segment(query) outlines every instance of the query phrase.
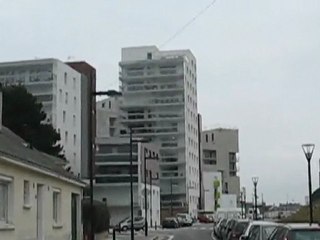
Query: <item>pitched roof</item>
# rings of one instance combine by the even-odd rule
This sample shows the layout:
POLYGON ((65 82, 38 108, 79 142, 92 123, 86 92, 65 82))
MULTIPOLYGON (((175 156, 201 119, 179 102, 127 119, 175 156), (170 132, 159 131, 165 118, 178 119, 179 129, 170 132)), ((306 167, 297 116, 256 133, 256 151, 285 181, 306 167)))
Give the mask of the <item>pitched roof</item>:
POLYGON ((57 175, 77 182, 81 184, 84 184, 79 178, 70 173, 65 170, 62 166, 68 163, 62 159, 49 155, 39 151, 35 148, 31 149, 27 147, 25 141, 10 130, 6 127, 2 126, 0 133, 0 161, 1 157, 5 157, 18 163, 22 163, 57 175))

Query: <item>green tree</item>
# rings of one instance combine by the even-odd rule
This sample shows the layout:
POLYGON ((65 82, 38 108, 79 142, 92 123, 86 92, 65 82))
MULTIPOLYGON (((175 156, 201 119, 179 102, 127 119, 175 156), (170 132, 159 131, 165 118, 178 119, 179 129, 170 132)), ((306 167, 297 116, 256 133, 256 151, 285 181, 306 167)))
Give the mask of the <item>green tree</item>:
POLYGON ((32 94, 28 93, 24 86, 10 86, 2 88, 3 94, 3 125, 7 127, 34 147, 39 150, 54 156, 63 157, 61 154, 62 146, 56 143, 60 140, 60 134, 54 129, 52 125, 42 122, 46 119, 46 115, 42 108, 42 104, 37 102, 37 99, 32 94))

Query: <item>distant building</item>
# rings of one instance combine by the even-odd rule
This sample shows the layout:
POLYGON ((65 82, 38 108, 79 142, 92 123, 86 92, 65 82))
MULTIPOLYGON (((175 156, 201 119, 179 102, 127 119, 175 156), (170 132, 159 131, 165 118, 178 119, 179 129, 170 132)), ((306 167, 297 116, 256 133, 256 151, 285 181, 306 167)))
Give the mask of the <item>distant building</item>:
POLYGON ((56 130, 61 134, 61 143, 63 146, 63 152, 66 158, 70 163, 72 172, 77 175, 81 173, 81 161, 88 158, 88 145, 87 141, 88 125, 88 113, 83 111, 87 106, 90 100, 88 100, 88 94, 81 94, 88 84, 88 80, 85 75, 80 73, 61 61, 56 59, 38 59, 33 60, 10 62, 4 62, 0 63, 0 81, 4 86, 9 85, 24 85, 28 91, 36 97, 38 101, 42 103, 44 111, 47 115, 46 123, 51 123, 56 130))
MULTIPOLYGON (((95 168, 94 198, 99 201, 106 199, 109 208, 111 219, 111 224, 116 224, 121 220, 130 216, 130 163, 129 159, 130 149, 128 138, 114 138, 97 138, 96 142, 97 148, 95 168)), ((151 143, 136 143, 133 144, 133 170, 134 216, 145 216, 144 187, 144 156, 151 157, 159 156, 159 147, 151 143)), ((160 225, 160 193, 159 180, 154 180, 159 174, 159 161, 154 159, 149 159, 146 166, 147 170, 147 202, 148 216, 146 217, 150 226, 152 215, 152 223, 160 225), (151 177, 154 179, 151 183, 151 177)))
POLYGON ((81 210, 82 188, 86 185, 76 177, 63 169, 64 161, 33 149, 31 149, 27 143, 8 129, 0 125, 0 239, 6 240, 27 239, 50 239, 54 240, 67 239, 82 240, 81 210))
POLYGON ((96 103, 96 107, 97 111, 96 116, 97 125, 96 132, 97 137, 119 137, 120 133, 123 128, 121 124, 121 118, 122 116, 120 107, 122 103, 122 95, 119 91, 119 93, 102 100, 101 100, 96 103))
POLYGON ((221 172, 209 172, 204 171, 202 174, 203 184, 204 188, 203 197, 204 202, 202 210, 206 212, 215 212, 215 210, 221 206, 222 188, 222 177, 221 172))
POLYGON ((207 130, 202 132, 201 142, 202 146, 202 170, 209 172, 220 172, 222 176, 222 192, 226 194, 235 194, 240 198, 240 179, 238 175, 237 165, 238 161, 236 156, 239 151, 239 144, 238 129, 227 129, 217 128, 219 129, 207 130))
POLYGON ((120 80, 123 97, 123 103, 121 108, 125 114, 121 124, 134 128, 134 136, 147 137, 160 144, 161 192, 162 211, 169 215, 172 198, 174 212, 188 212, 196 217, 199 201, 199 167, 198 144, 197 74, 196 59, 190 50, 183 50, 161 51, 154 46, 136 47, 123 48, 120 66, 120 80), (172 197, 170 189, 173 183, 172 197))
MULTIPOLYGON (((85 61, 79 61, 77 62, 66 62, 68 65, 77 71, 82 74, 81 79, 81 122, 82 136, 90 136, 89 133, 90 127, 92 130, 92 142, 94 143, 96 135, 96 121, 93 119, 96 119, 96 96, 92 93, 96 92, 96 69, 85 61), (90 101, 91 103, 91 115, 90 112, 90 101), (92 121, 89 119, 92 118, 92 121)), ((81 140, 81 154, 82 158, 81 159, 81 178, 89 178, 89 166, 88 168, 89 159, 91 158, 89 149, 90 143, 88 137, 82 137, 81 140)))

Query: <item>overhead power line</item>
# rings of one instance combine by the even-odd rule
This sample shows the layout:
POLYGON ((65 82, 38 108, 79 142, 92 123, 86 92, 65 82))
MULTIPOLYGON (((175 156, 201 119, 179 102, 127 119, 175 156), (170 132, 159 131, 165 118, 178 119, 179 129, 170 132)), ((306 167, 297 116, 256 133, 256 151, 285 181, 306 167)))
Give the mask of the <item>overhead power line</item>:
POLYGON ((180 34, 188 27, 194 22, 210 8, 215 4, 217 0, 213 0, 212 2, 199 12, 191 19, 184 25, 180 28, 171 36, 158 47, 162 48, 163 47, 170 42, 180 34))

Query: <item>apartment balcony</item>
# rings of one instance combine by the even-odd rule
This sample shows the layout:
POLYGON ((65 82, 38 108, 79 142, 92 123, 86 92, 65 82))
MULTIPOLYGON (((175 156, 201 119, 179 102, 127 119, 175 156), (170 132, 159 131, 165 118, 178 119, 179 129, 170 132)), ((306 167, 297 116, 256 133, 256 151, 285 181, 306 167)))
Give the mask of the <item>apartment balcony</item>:
POLYGON ((185 165, 186 163, 187 162, 179 161, 163 161, 163 160, 162 158, 162 162, 159 163, 160 166, 172 166, 185 165))
MULTIPOLYGON (((112 184, 110 185, 118 184, 122 184, 120 185, 126 184, 130 184, 131 179, 130 175, 122 176, 114 175, 114 176, 96 175, 95 176, 95 185, 106 184, 104 185, 112 184)), ((139 175, 135 174, 133 176, 133 181, 134 183, 138 183, 138 176, 139 175)))
POLYGON ((154 79, 159 78, 157 79, 166 78, 172 78, 176 80, 180 80, 184 79, 184 72, 173 69, 162 69, 164 70, 150 71, 152 70, 146 71, 146 70, 126 71, 120 71, 119 73, 119 77, 120 81, 124 82, 131 81, 135 79, 142 79, 140 78, 147 79, 154 79))
POLYGON ((185 179, 185 177, 184 173, 180 172, 180 173, 177 171, 165 171, 161 170, 161 179, 185 179))
POLYGON ((139 108, 144 107, 142 108, 151 107, 149 108, 158 107, 167 107, 180 106, 184 106, 185 103, 183 98, 177 98, 179 97, 171 98, 159 98, 151 99, 146 101, 144 100, 140 102, 126 102, 119 108, 126 110, 132 108, 139 108))
POLYGON ((172 92, 172 93, 184 91, 184 89, 183 85, 173 84, 159 84, 153 83, 155 84, 141 84, 127 85, 126 88, 123 89, 125 94, 129 94, 146 93, 151 93, 172 92))
MULTIPOLYGON (((184 134, 184 131, 179 131, 178 127, 141 127, 134 128, 133 126, 133 134, 138 137, 157 136, 173 135, 177 135, 184 134)), ((124 134, 123 136, 129 136, 128 134, 124 134)))
MULTIPOLYGON (((131 154, 127 153, 96 153, 95 158, 95 164, 98 165, 117 165, 121 164, 125 165, 130 164, 129 155, 131 154)), ((136 164, 137 164, 138 159, 137 155, 138 156, 136 152, 134 152, 132 153, 133 159, 133 163, 136 164)))

